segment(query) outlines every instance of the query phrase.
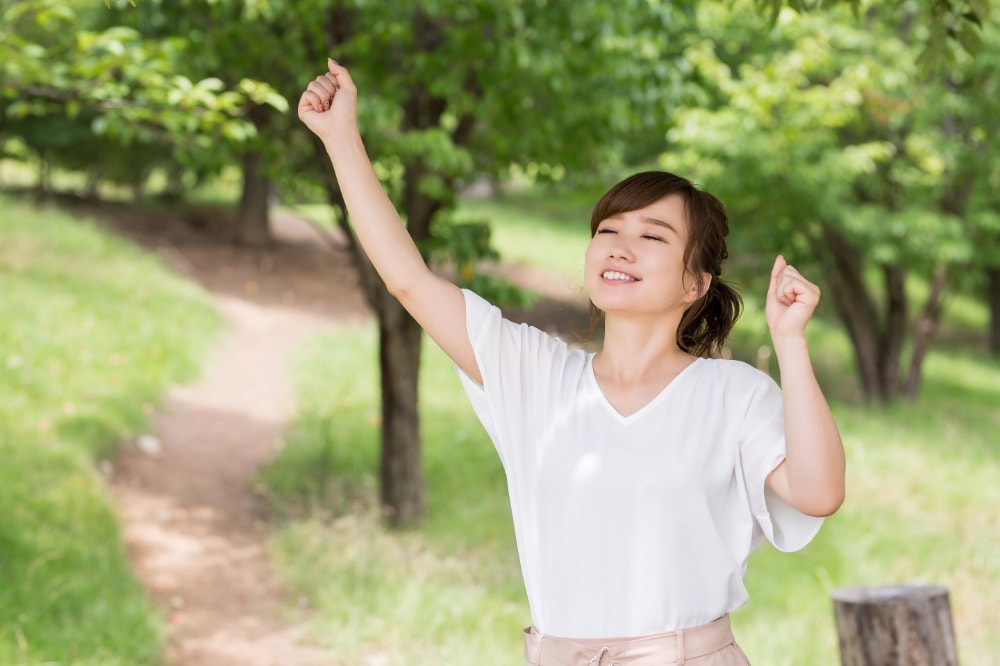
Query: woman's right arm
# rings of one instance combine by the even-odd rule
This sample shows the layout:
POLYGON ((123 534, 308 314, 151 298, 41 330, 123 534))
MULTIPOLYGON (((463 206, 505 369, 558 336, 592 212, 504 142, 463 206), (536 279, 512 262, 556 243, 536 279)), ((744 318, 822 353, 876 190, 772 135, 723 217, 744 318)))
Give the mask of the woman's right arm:
POLYGON ((330 59, 329 72, 313 80, 301 97, 298 108, 299 118, 323 141, 331 160, 357 238, 389 291, 454 362, 467 374, 481 384, 481 376, 467 332, 464 295, 457 286, 432 272, 426 264, 378 179, 367 155, 357 125, 357 90, 346 69, 330 59))

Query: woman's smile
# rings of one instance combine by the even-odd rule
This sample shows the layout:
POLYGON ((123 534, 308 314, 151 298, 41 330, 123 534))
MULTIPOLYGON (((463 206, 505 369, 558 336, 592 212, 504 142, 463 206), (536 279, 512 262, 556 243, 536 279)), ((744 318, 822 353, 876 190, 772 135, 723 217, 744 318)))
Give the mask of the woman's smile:
POLYGON ((640 279, 630 274, 616 270, 608 270, 602 273, 602 277, 604 281, 613 284, 630 283, 639 281, 640 279))
POLYGON ((614 215, 600 222, 587 249, 586 260, 587 289, 594 304, 607 313, 621 311, 673 310, 679 305, 687 306, 684 258, 684 249, 687 237, 687 217, 683 200, 678 196, 668 196, 640 209, 614 215))

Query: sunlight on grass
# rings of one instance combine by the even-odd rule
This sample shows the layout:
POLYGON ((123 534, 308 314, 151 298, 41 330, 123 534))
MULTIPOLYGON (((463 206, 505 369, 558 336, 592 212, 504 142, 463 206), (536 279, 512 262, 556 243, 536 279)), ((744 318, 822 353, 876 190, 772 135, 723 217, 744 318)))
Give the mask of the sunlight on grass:
POLYGON ((193 376, 207 339, 219 322, 203 296, 188 284, 170 275, 154 258, 80 220, 53 209, 36 209, 0 196, 0 230, 5 242, 0 248, 0 311, 6 314, 0 333, 0 505, 5 510, 0 540, 0 574, 5 582, 0 591, 0 664, 63 663, 105 665, 158 663, 162 628, 159 619, 132 576, 104 482, 95 468, 96 459, 110 454, 122 438, 142 428, 156 400, 169 384, 193 376))
POLYGON ((461 663, 471 654, 479 655, 476 664, 507 664, 517 651, 526 611, 507 505, 503 473, 491 444, 483 436, 474 416, 454 401, 460 388, 451 366, 435 347, 425 345, 429 358, 421 379, 429 519, 423 530, 397 534, 385 531, 376 510, 376 484, 378 421, 377 391, 372 381, 354 381, 376 376, 376 355, 371 325, 347 325, 315 344, 299 361, 301 411, 291 444, 262 476, 274 504, 290 516, 304 516, 287 524, 273 544, 284 566, 284 581, 319 611, 314 638, 331 646, 348 664, 461 663), (317 367, 336 368, 335 373, 315 372, 317 367))
POLYGON ((518 199, 512 197, 501 201, 487 200, 468 200, 461 203, 458 214, 463 219, 488 221, 491 225, 493 243, 505 262, 544 268, 565 278, 568 284, 578 287, 583 284, 583 262, 585 250, 590 238, 589 231, 590 209, 579 205, 558 207, 555 203, 541 207, 531 199, 518 199), (553 211, 558 211, 553 221, 553 211))

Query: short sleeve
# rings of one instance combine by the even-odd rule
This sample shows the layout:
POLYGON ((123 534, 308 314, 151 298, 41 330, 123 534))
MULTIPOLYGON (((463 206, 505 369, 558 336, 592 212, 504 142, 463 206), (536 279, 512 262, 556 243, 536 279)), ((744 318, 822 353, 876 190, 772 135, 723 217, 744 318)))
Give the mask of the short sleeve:
POLYGON ((467 332, 483 380, 481 385, 458 368, 459 377, 477 416, 490 436, 506 469, 530 439, 530 432, 536 432, 547 415, 554 392, 551 387, 562 377, 566 355, 566 344, 536 328, 504 319, 500 310, 471 291, 464 290, 467 332))
POLYGON ((744 426, 745 437, 741 440, 739 458, 749 504, 755 523, 753 547, 758 546, 765 538, 781 551, 789 552, 801 549, 809 543, 822 526, 823 519, 802 513, 766 488, 766 477, 786 458, 783 406, 781 390, 770 376, 754 371, 760 376, 755 381, 751 390, 744 426))
MULTIPOLYGON (((494 443, 499 440, 496 432, 487 394, 483 386, 489 382, 484 369, 481 351, 484 346, 483 338, 489 336, 490 329, 498 327, 501 316, 500 310, 473 292, 463 289, 466 311, 465 315, 467 332, 483 379, 482 386, 456 365, 456 369, 463 387, 477 416, 494 443)), ((502 460, 503 452, 497 447, 502 460)))

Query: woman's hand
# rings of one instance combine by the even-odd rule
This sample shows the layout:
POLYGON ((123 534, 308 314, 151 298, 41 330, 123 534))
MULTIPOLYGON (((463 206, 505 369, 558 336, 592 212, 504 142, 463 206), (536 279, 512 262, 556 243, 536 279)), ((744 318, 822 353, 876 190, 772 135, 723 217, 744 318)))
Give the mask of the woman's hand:
POLYGON ((773 338, 802 337, 808 322, 811 318, 819 301, 820 291, 819 287, 805 279, 795 268, 788 264, 780 254, 776 259, 772 270, 765 311, 768 325, 773 338))
POLYGON ((300 98, 298 109, 298 116, 307 127, 324 141, 340 133, 357 130, 357 90, 347 70, 331 59, 327 59, 329 71, 310 82, 300 98))
POLYGON ((819 302, 820 290, 778 255, 772 270, 765 311, 778 361, 783 398, 786 459, 775 468, 767 479, 767 485, 776 494, 801 512, 814 516, 829 516, 840 507, 845 498, 845 473, 846 465, 843 445, 833 416, 814 374, 804 334, 805 328, 819 302))

